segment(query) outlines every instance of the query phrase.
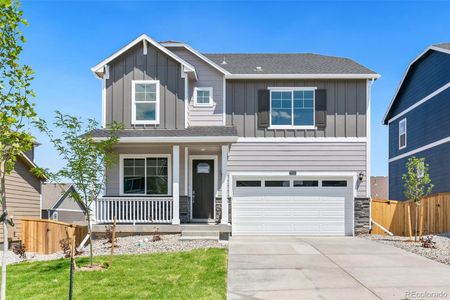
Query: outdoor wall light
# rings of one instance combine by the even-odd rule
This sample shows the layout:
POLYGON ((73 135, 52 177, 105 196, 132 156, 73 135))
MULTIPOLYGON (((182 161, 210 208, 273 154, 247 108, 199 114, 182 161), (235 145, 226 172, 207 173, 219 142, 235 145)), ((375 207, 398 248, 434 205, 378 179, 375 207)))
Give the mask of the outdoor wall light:
POLYGON ((360 172, 358 176, 358 177, 361 182, 364 178, 364 173, 362 172, 360 172))

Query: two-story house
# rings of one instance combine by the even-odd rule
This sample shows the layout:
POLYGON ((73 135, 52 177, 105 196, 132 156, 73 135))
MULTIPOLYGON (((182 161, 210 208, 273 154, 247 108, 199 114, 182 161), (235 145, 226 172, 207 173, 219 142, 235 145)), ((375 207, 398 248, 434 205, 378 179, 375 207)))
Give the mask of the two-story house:
POLYGON ((411 62, 405 73, 384 117, 383 123, 389 126, 389 198, 395 200, 405 200, 402 176, 407 171, 406 164, 410 157, 424 158, 429 167, 430 178, 434 185, 433 192, 450 192, 450 164, 448 159, 450 150, 450 43, 444 43, 430 46, 411 62))
POLYGON ((369 228, 370 162, 370 98, 372 82, 380 75, 350 59, 315 54, 202 54, 185 43, 170 41, 158 43, 146 35, 142 35, 91 69, 101 79, 103 88, 102 98, 103 128, 91 133, 97 140, 109 135, 108 125, 113 121, 124 123, 125 129, 119 132, 120 142, 115 148, 119 155, 119 162, 107 171, 107 186, 104 196, 96 201, 96 223, 109 223, 115 215, 119 224, 171 223, 219 223, 231 227, 233 235, 351 235, 369 228))

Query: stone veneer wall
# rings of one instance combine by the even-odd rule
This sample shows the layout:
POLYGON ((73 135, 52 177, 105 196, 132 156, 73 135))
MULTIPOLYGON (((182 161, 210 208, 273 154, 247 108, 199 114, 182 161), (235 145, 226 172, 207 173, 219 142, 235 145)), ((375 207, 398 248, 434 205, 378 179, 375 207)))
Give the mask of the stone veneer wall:
MULTIPOLYGON (((215 206, 216 213, 216 217, 215 219, 216 223, 220 223, 222 216, 222 199, 220 198, 216 198, 215 201, 216 201, 215 206)), ((228 202, 229 204, 229 223, 232 223, 231 212, 231 200, 230 198, 228 202)))
POLYGON ((189 223, 190 221, 190 197, 186 196, 180 196, 180 222, 183 223, 189 223))
POLYGON ((356 198, 354 199, 355 221, 355 235, 365 234, 369 233, 370 225, 370 199, 368 198, 356 198))

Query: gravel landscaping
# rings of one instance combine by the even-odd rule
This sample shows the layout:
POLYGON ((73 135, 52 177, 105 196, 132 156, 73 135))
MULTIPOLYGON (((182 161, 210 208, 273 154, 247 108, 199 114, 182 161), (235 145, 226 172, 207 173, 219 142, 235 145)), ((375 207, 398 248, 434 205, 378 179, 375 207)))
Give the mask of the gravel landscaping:
POLYGON ((450 265, 450 233, 446 233, 448 234, 434 235, 432 241, 435 242, 435 248, 423 248, 421 242, 408 242, 409 238, 405 237, 395 236, 373 235, 365 235, 360 237, 365 238, 378 242, 394 246, 405 250, 428 258, 445 264, 450 265))
MULTIPOLYGON (((228 243, 223 241, 209 240, 179 240, 180 236, 179 234, 172 234, 168 235, 160 235, 161 240, 152 242, 153 235, 145 236, 137 236, 121 237, 117 238, 116 246, 114 251, 114 255, 129 254, 160 253, 161 252, 174 252, 189 251, 194 249, 207 248, 228 248, 228 243)), ((107 243, 105 239, 98 239, 93 241, 94 256, 103 255, 109 255, 111 250, 111 244, 107 243)), ((27 261, 39 261, 59 259, 64 257, 63 251, 47 255, 27 252, 27 261)), ((17 263, 23 261, 21 258, 10 251, 8 251, 7 264, 17 263)), ((85 247, 84 251, 80 256, 89 256, 89 247, 85 247)), ((2 254, 0 250, 0 259, 2 254)))

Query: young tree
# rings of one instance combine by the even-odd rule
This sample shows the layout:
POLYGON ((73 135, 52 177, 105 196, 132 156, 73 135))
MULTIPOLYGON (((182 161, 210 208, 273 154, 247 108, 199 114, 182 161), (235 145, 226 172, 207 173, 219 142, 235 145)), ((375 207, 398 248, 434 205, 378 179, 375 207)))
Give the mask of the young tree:
POLYGON ((25 39, 21 31, 20 27, 28 24, 23 18, 23 13, 17 0, 0 0, 0 199, 2 212, 1 213, 0 220, 3 226, 3 252, 2 269, 1 292, 1 299, 4 300, 6 296, 6 255, 8 248, 8 226, 14 226, 12 220, 8 214, 7 200, 5 183, 7 175, 13 171, 18 156, 31 149, 33 145, 33 138, 26 128, 27 121, 36 116, 31 100, 35 95, 30 84, 33 79, 33 71, 28 65, 21 65, 19 59, 25 39))
POLYGON ((71 197, 81 204, 85 216, 88 223, 88 227, 90 250, 90 264, 93 265, 92 232, 92 209, 92 205, 104 188, 106 180, 105 170, 116 162, 116 155, 112 150, 113 146, 119 141, 116 132, 123 127, 116 123, 111 124, 108 136, 101 140, 94 140, 90 133, 98 127, 97 121, 89 118, 85 124, 80 118, 60 113, 62 112, 57 111, 55 121, 53 124, 55 128, 61 131, 57 137, 53 130, 49 129, 45 120, 37 120, 34 123, 38 129, 46 134, 66 164, 58 171, 53 173, 43 169, 37 169, 36 173, 45 175, 55 181, 64 178, 70 179, 74 184, 77 192, 71 193, 71 197))
POLYGON ((408 159, 406 166, 407 166, 407 173, 403 174, 402 177, 404 184, 404 193, 405 197, 415 203, 415 230, 414 228, 415 236, 415 241, 417 241, 418 225, 418 212, 421 200, 432 192, 433 185, 430 178, 428 173, 429 165, 425 163, 424 158, 412 157, 408 159))

